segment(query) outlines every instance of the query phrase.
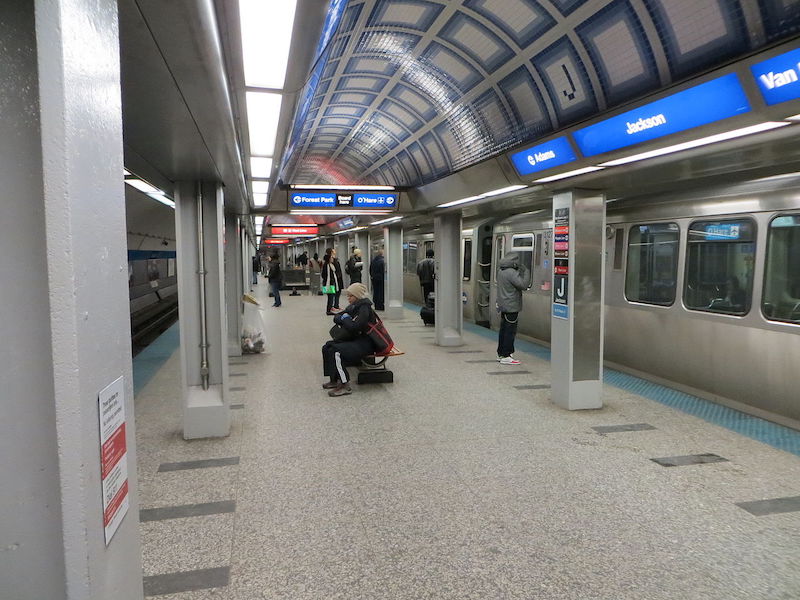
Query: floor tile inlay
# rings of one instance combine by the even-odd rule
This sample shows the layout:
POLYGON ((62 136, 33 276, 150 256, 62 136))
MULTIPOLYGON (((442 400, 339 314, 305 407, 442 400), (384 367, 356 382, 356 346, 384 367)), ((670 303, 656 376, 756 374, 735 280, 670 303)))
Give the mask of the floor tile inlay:
POLYGON ((549 389, 551 386, 548 384, 536 384, 532 385, 523 385, 515 386, 514 385, 515 389, 521 390, 538 389, 549 389))
POLYGON ((237 465, 239 464, 240 456, 232 457, 200 460, 169 463, 163 463, 158 467, 158 472, 168 472, 173 471, 215 467, 237 465))
POLYGON ((246 387, 230 387, 229 390, 233 392, 244 391, 246 390, 246 387))
POLYGON ((248 374, 244 373, 229 373, 229 376, 232 377, 246 376, 248 374))
POLYGON ((484 351, 480 350, 459 350, 455 351, 448 351, 448 353, 453 354, 468 354, 481 353, 484 351))
POLYGON ((241 403, 237 404, 231 404, 229 408, 232 410, 235 410, 244 409, 245 405, 241 403))
POLYGON ((140 509, 140 522, 158 521, 170 519, 203 516, 235 512, 236 504, 234 500, 207 503, 147 509, 140 509))
POLYGON ((756 516, 762 516, 766 515, 800 511, 800 496, 778 498, 765 500, 736 503, 736 505, 756 516))
POLYGON ((230 572, 230 567, 219 567, 193 571, 173 573, 144 577, 144 596, 154 596, 179 593, 218 587, 224 587, 229 584, 230 572))
POLYGON ((712 453, 703 454, 657 458, 651 458, 652 461, 665 467, 682 466, 723 462, 728 462, 728 459, 725 458, 712 453))
POLYGON ((518 371, 497 371, 487 372, 488 375, 512 375, 531 374, 531 372, 529 371, 520 371, 516 370, 518 371))
POLYGON ((638 423, 634 424, 628 424, 605 426, 597 426, 591 427, 598 433, 604 434, 602 433, 623 432, 631 431, 654 430, 656 428, 646 423, 638 423))

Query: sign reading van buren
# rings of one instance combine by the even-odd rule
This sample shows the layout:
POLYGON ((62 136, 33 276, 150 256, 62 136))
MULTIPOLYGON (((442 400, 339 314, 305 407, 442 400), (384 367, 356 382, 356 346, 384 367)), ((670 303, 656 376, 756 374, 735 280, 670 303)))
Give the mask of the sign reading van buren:
POLYGON ((108 545, 129 508, 126 433, 126 424, 124 408, 124 380, 122 376, 99 392, 100 451, 103 510, 103 521, 106 545, 108 545))

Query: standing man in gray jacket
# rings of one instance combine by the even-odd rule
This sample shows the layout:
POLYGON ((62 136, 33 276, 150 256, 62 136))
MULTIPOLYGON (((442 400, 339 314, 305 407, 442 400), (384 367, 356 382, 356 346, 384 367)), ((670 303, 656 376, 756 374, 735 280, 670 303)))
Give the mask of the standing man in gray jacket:
POLYGON ((518 252, 509 252, 500 260, 499 267, 497 299, 497 305, 501 318, 498 343, 497 358, 501 364, 512 365, 517 365, 521 363, 513 357, 515 336, 516 336, 518 316, 522 308, 522 291, 530 287, 531 283, 531 274, 521 263, 518 252))

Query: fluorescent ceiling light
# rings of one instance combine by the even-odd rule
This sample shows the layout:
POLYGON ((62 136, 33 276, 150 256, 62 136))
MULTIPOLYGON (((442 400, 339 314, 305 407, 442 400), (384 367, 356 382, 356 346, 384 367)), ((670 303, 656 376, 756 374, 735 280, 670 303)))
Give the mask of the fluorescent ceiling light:
POLYGON ((534 183, 545 183, 555 181, 588 173, 604 169, 603 167, 597 166, 591 166, 583 168, 535 180, 534 183))
POLYGON ((331 235, 340 235, 349 233, 366 229, 368 228, 365 226, 357 226, 359 227, 354 227, 344 230, 336 232, 335 232, 331 235))
POLYGON ((786 117, 786 120, 795 121, 800 121, 800 114, 799 114, 788 117, 786 117))
POLYGON ((125 176, 130 176, 131 174, 127 169, 123 169, 124 175, 125 176))
MULTIPOLYGON (((250 152, 256 154, 271 155, 274 151, 282 98, 281 94, 260 92, 246 92, 247 113, 249 126, 250 152)), ((274 2, 268 5, 273 6, 274 2)))
POLYGON ((511 186, 495 190, 481 194, 480 197, 482 198, 495 196, 514 191, 528 187, 525 185, 513 185, 511 186))
POLYGON ((256 215, 254 218, 254 222, 256 226, 261 226, 263 223, 265 217, 262 215, 256 215))
POLYGON ((253 194, 268 194, 269 190, 269 182, 259 181, 252 181, 251 183, 253 194))
MULTIPOLYGON (((789 125, 791 123, 783 122, 765 122, 759 124, 710 136, 687 142, 623 158, 601 163, 601 166, 617 166, 685 150, 753 134, 789 125)), ((537 180, 540 182, 545 180, 537 180)))
POLYGON ((295 15, 296 0, 267 1, 263 0, 240 0, 239 4, 244 64, 245 84, 249 86, 281 89, 284 85, 295 15))
POLYGON ((161 190, 140 179, 126 179, 125 183, 147 194, 154 193, 161 193, 161 190))
POLYGON ((356 190, 360 191, 365 190, 374 190, 393 191, 397 188, 393 186, 372 186, 368 185, 364 186, 352 185, 311 185, 299 184, 289 186, 293 189, 302 190, 356 190))
POLYGON ((156 193, 148 193, 147 195, 157 201, 170 207, 174 209, 175 205, 174 201, 170 199, 160 191, 156 193))
POLYGON ((461 233, 463 234, 461 235, 470 235, 474 232, 473 231, 472 229, 463 229, 461 233))
POLYGON ((251 167, 251 176, 254 178, 270 178, 272 166, 273 159, 266 157, 250 157, 251 167))
POLYGON ((315 210, 311 209, 307 210, 290 210, 289 213, 293 215, 323 215, 336 216, 359 215, 376 215, 391 214, 392 210, 353 210, 341 211, 333 209, 334 210, 323 210, 325 209, 315 210))
POLYGON ((525 188, 528 187, 525 185, 514 185, 498 189, 483 193, 479 195, 468 197, 438 205, 437 208, 445 208, 479 200, 482 199, 495 196, 525 188))
POLYGON ((395 216, 397 217, 392 217, 384 219, 370 223, 370 225, 377 225, 395 222, 400 220, 404 218, 403 216, 395 216))
POLYGON ((263 207, 267 205, 267 194, 253 194, 254 206, 259 207, 263 207))

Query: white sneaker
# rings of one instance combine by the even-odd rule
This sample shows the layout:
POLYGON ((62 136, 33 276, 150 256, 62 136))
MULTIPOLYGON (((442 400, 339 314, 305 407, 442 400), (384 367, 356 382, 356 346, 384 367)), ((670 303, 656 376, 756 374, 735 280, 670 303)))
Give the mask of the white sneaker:
MULTIPOLYGON (((503 357, 502 357, 498 355, 497 357, 497 361, 500 362, 502 361, 503 357)), ((513 359, 513 354, 511 355, 508 356, 513 359)))
POLYGON ((509 357, 504 357, 499 360, 500 363, 506 365, 518 365, 522 363, 518 360, 515 359, 511 356, 507 356, 509 357))

